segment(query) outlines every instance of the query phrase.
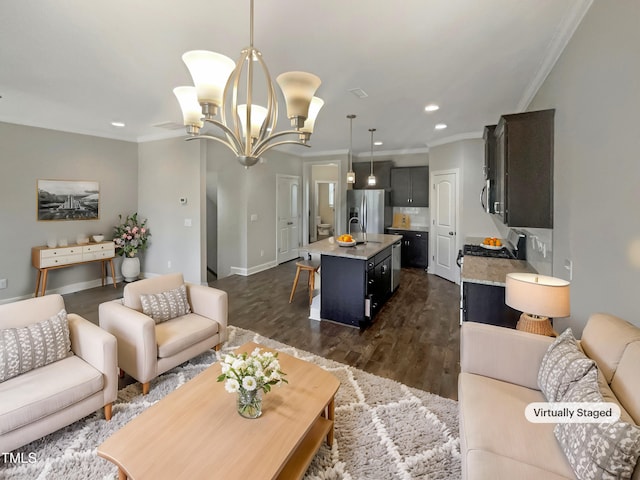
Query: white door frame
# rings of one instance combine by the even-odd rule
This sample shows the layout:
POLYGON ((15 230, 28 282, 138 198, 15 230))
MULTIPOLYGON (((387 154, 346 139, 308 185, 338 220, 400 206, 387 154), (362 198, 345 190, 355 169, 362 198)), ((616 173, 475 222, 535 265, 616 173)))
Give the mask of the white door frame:
MULTIPOLYGON (((455 189, 456 187, 456 208, 455 233, 454 252, 452 252, 454 265, 458 252, 461 247, 460 230, 460 217, 461 195, 460 185, 461 183, 461 172, 460 168, 449 169, 430 171, 430 211, 435 212, 438 206, 435 191, 435 181, 434 177, 437 175, 455 174, 456 181, 455 189)), ((435 273, 434 263, 435 265, 435 214, 431 214, 431 225, 429 237, 429 255, 430 259, 428 273, 435 273)), ((456 276, 456 284, 460 284, 460 271, 458 268, 456 276)))
MULTIPOLYGON (((340 199, 341 198, 339 186, 340 182, 337 180, 321 180, 316 180, 314 183, 314 190, 313 194, 314 200, 314 212, 316 216, 318 215, 319 197, 319 184, 335 184, 334 199, 334 216, 333 222, 334 232, 335 234, 335 228, 339 226, 338 221, 339 223, 338 215, 339 211, 340 199)), ((312 228, 310 238, 317 238, 317 231, 314 232, 312 228)), ((315 225, 312 227, 315 228, 315 225)))
MULTIPOLYGON (((301 220, 301 203, 300 199, 302 190, 301 177, 297 175, 276 174, 276 194, 275 198, 276 206, 276 228, 275 257, 275 264, 278 265, 279 258, 278 254, 279 242, 279 205, 279 183, 281 179, 294 179, 298 180, 298 226, 300 226, 301 220)), ((299 251, 299 247, 302 245, 301 240, 301 229, 298 227, 298 247, 294 248, 299 251)))
POLYGON ((312 197, 313 194, 311 182, 312 177, 310 168, 314 165, 324 165, 337 164, 339 173, 337 181, 337 192, 339 192, 340 203, 336 206, 336 216, 338 220, 333 232, 343 231, 338 228, 343 224, 346 224, 346 194, 342 194, 346 189, 346 185, 345 180, 347 171, 343 169, 343 161, 340 159, 328 159, 324 160, 305 161, 303 165, 303 176, 302 193, 303 197, 302 224, 302 246, 308 245, 308 241, 310 234, 310 216, 312 197))

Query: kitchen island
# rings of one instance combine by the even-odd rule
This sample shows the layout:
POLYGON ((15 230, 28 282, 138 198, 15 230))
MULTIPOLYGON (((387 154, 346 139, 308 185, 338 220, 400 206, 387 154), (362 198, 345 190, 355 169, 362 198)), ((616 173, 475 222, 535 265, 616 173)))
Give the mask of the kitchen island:
POLYGON ((392 294, 392 245, 402 241, 401 235, 367 234, 367 242, 349 247, 341 247, 332 237, 307 245, 306 250, 312 254, 321 254, 320 318, 362 328, 368 326, 373 320, 376 314, 392 294))

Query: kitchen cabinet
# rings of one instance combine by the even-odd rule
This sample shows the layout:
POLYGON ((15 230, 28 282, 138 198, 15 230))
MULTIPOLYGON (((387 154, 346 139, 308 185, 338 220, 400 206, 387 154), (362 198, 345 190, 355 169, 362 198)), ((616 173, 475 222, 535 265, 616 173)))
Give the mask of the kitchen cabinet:
POLYGON ((365 327, 370 323, 392 293, 391 274, 391 247, 387 247, 368 260, 328 255, 321 255, 321 317, 358 327, 365 327))
POLYGON ((486 203, 485 208, 488 213, 495 213, 494 209, 496 181, 496 141, 495 132, 497 125, 490 125, 484 127, 483 137, 485 142, 485 150, 483 172, 487 184, 485 188, 488 190, 485 197, 483 197, 486 203))
POLYGON ((422 167, 397 167, 391 169, 391 174, 392 206, 397 207, 429 207, 429 170, 427 166, 422 167))
POLYGON ((428 269, 428 232, 397 229, 389 228, 386 232, 393 234, 402 235, 401 248, 401 266, 403 267, 428 269))
POLYGON ((390 179, 393 162, 389 160, 390 161, 373 161, 373 171, 376 178, 376 186, 368 186, 367 181, 371 171, 371 166, 370 162, 355 162, 352 164, 354 172, 356 176, 356 181, 353 187, 355 189, 391 189, 391 181, 390 179))
POLYGON ((515 310, 505 304, 505 286, 483 284, 470 282, 463 282, 462 292, 463 296, 462 305, 463 321, 470 321, 500 326, 510 328, 515 328, 521 312, 515 310))
POLYGON ((517 227, 546 228, 553 228, 553 185, 554 109, 502 116, 495 130, 495 165, 494 212, 505 225, 517 227))

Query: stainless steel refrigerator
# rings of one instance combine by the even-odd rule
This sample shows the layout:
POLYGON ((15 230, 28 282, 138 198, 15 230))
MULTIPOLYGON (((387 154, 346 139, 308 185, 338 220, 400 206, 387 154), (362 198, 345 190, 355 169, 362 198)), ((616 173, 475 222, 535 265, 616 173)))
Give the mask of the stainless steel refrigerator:
POLYGON ((393 213, 390 204, 390 193, 382 189, 361 189, 357 190, 347 190, 347 224, 345 232, 349 232, 349 225, 351 225, 350 230, 357 240, 362 240, 362 225, 367 234, 378 233, 385 233, 384 228, 391 226, 393 213))

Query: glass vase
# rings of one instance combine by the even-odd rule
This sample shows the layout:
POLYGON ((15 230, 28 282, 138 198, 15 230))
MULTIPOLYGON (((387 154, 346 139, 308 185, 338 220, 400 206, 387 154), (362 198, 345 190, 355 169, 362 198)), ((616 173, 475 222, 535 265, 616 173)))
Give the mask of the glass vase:
POLYGON ((262 410, 262 392, 260 389, 248 390, 241 388, 238 390, 237 403, 237 411, 242 417, 253 419, 261 416, 262 410))

